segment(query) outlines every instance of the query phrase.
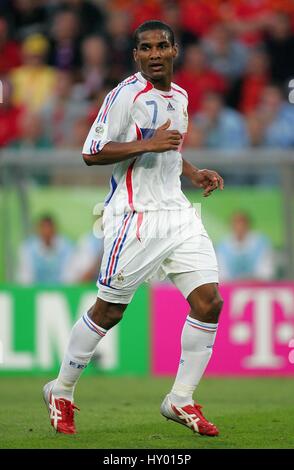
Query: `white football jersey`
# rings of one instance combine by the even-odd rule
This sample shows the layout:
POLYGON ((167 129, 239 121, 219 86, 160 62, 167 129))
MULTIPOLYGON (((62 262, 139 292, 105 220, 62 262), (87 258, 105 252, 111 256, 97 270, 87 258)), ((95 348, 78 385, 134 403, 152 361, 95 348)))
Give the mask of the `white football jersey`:
MULTIPOLYGON (((162 91, 154 88, 152 84, 144 79, 141 73, 136 73, 122 82, 107 95, 95 121, 91 128, 83 148, 83 153, 89 155, 98 153, 109 142, 127 142, 151 137, 156 129, 170 119, 171 123, 168 130, 177 130, 183 135, 187 132, 188 120, 187 108, 188 100, 186 91, 172 82, 170 91, 162 91)), ((180 148, 176 151, 168 151, 160 153, 148 152, 128 160, 115 164, 110 183, 110 192, 106 198, 105 205, 112 209, 114 214, 120 214, 131 211, 141 212, 155 210, 176 210, 192 206, 181 190, 182 156, 181 158, 180 148)))

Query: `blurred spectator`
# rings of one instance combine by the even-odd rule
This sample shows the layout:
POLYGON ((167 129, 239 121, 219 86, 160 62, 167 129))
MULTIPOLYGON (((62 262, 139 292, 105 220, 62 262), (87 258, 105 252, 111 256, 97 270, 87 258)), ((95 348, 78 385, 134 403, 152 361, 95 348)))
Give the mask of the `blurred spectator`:
POLYGON ((269 59, 267 54, 260 50, 252 50, 250 53, 248 63, 244 75, 240 81, 239 86, 240 90, 239 109, 242 113, 246 114, 256 109, 256 108, 260 101, 262 93, 269 81, 269 59))
POLYGON ((86 0, 63 0, 63 4, 69 6, 70 10, 74 12, 80 21, 80 33, 82 37, 86 36, 90 34, 101 33, 103 32, 105 19, 102 9, 99 7, 98 2, 94 2, 86 0))
POLYGON ((75 70, 81 65, 80 42, 80 27, 81 23, 79 17, 74 12, 69 9, 61 9, 55 14, 51 30, 51 37, 48 61, 49 64, 60 69, 67 70, 75 70))
POLYGON ((205 143, 205 135, 201 127, 196 125, 194 121, 190 120, 188 126, 187 134, 186 135, 183 143, 184 149, 185 147, 190 148, 199 148, 204 147, 205 143))
POLYGON ((30 149, 46 149, 52 147, 51 142, 44 136, 42 123, 38 114, 28 113, 23 113, 20 122, 20 133, 19 138, 12 142, 10 146, 11 148, 30 149))
POLYGON ((161 14, 162 0, 113 0, 108 0, 112 7, 111 10, 124 11, 128 12, 132 20, 131 30, 135 30, 139 25, 145 21, 156 18, 161 18, 161 14))
POLYGON ((257 110, 257 115, 259 119, 263 124, 264 128, 264 132, 263 145, 268 147, 277 148, 289 148, 294 146, 294 107, 284 100, 282 90, 277 86, 271 85, 266 87, 262 95, 260 104, 257 110))
MULTIPOLYGON (((96 95, 102 86, 107 74, 106 61, 106 44, 103 37, 95 36, 89 36, 82 42, 82 60, 83 64, 81 70, 81 78, 82 82, 76 90, 78 89, 80 96, 84 98, 91 98, 96 95)), ((111 64, 112 68, 116 67, 115 63, 111 64)))
POLYGON ((12 88, 10 83, 6 80, 2 79, 3 99, 3 103, 0 103, 0 148, 8 145, 15 140, 19 138, 20 134, 20 123, 23 110, 22 106, 17 106, 12 103, 12 88))
POLYGON ((204 38, 202 43, 210 65, 213 70, 226 77, 231 81, 233 81, 241 76, 245 69, 248 58, 248 50, 246 46, 234 38, 234 36, 224 24, 216 24, 211 30, 208 35, 204 38))
POLYGON ((42 121, 44 136, 47 141, 58 147, 69 146, 72 140, 75 139, 74 124, 77 119, 87 116, 88 112, 88 103, 84 100, 75 98, 73 95, 73 84, 74 80, 72 72, 67 71, 57 71, 57 78, 52 95, 44 105, 40 116, 42 121))
POLYGON ((59 284, 67 281, 69 261, 73 251, 71 242, 67 239, 58 234, 55 220, 50 215, 42 215, 37 224, 37 233, 33 236, 23 242, 20 248, 19 257, 19 265, 17 275, 17 281, 24 285, 33 284, 59 284))
POLYGON ((283 13, 277 13, 272 16, 272 22, 265 40, 265 46, 271 58, 271 76, 273 81, 277 81, 287 85, 289 80, 294 77, 294 36, 291 30, 291 24, 289 16, 283 13))
POLYGON ((8 34, 8 25, 7 21, 4 17, 0 17, 0 76, 8 73, 11 69, 20 65, 21 63, 21 50, 20 45, 16 42, 9 39, 8 34))
POLYGON ((250 143, 251 148, 252 147, 259 147, 263 145, 264 137, 264 132, 265 128, 264 124, 261 120, 257 112, 253 111, 246 116, 246 125, 250 143))
MULTIPOLYGON (((279 184, 280 178, 280 173, 276 169, 269 165, 263 167, 262 172, 252 171, 248 173, 244 168, 242 173, 239 177, 238 182, 248 184, 246 185, 273 186, 279 184)), ((261 116, 257 111, 253 111, 246 116, 246 125, 250 143, 251 148, 260 148, 264 147, 266 127, 266 123, 261 116)), ((236 177, 235 180, 236 183, 236 177)))
POLYGON ((122 11, 114 11, 109 14, 106 26, 107 56, 107 60, 109 69, 108 76, 108 80, 117 83, 130 74, 134 67, 134 63, 132 57, 133 44, 130 27, 131 19, 129 13, 122 11))
MULTIPOLYGON (((262 39, 264 27, 269 23, 272 12, 271 0, 239 0, 236 2, 229 1, 220 3, 220 16, 228 28, 238 36, 239 40, 248 45, 252 46, 260 43, 262 39)), ((284 3, 289 0, 281 0, 284 3)))
POLYGON ((171 27, 174 32, 176 42, 179 46, 179 56, 176 60, 175 65, 177 67, 182 63, 184 54, 184 50, 186 46, 192 43, 196 44, 198 40, 198 36, 194 33, 184 28, 181 19, 181 12, 180 5, 171 1, 167 1, 163 3, 162 14, 162 20, 171 27))
POLYGON ((97 238, 92 232, 81 237, 77 244, 76 250, 72 257, 69 272, 70 272, 68 281, 71 283, 76 283, 89 282, 97 279, 100 269, 103 253, 103 238, 97 238))
POLYGON ((63 147, 65 148, 78 149, 82 148, 89 131, 89 121, 88 117, 84 116, 76 119, 73 124, 72 133, 72 137, 64 143, 63 147))
POLYGON ((233 214, 231 221, 231 233, 219 245, 217 249, 217 255, 219 266, 221 281, 250 280, 271 280, 274 276, 274 272, 273 251, 269 240, 262 234, 252 231, 252 222, 248 214, 242 211, 233 214))
POLYGON ((24 65, 12 70, 11 75, 11 79, 13 86, 13 97, 15 105, 25 105, 29 111, 35 112, 40 109, 51 94, 56 80, 56 73, 54 69, 45 64, 48 47, 48 42, 45 37, 39 34, 35 34, 26 38, 22 45, 23 59, 24 65))
POLYGON ((46 9, 42 0, 14 0, 10 2, 10 19, 11 19, 13 28, 16 34, 17 39, 22 40, 29 35, 46 32, 46 9))
POLYGON ((195 125, 202 131, 203 135, 202 141, 204 147, 219 149, 241 149, 245 148, 249 145, 249 141, 244 118, 241 114, 234 110, 224 106, 223 98, 219 94, 210 92, 212 93, 207 93, 204 99, 201 111, 195 115, 194 120, 195 125))
POLYGON ((180 0, 181 14, 181 18, 182 24, 184 29, 198 36, 204 36, 219 19, 218 7, 217 3, 213 1, 201 0, 196 1, 190 0, 180 0))
POLYGON ((207 65, 205 55, 201 47, 196 44, 191 44, 186 47, 184 55, 184 62, 182 67, 175 75, 174 82, 185 89, 188 93, 189 97, 189 102, 188 109, 191 116, 201 108, 202 100, 206 92, 213 91, 224 92, 226 87, 226 82, 222 76, 216 72, 211 70, 207 65))

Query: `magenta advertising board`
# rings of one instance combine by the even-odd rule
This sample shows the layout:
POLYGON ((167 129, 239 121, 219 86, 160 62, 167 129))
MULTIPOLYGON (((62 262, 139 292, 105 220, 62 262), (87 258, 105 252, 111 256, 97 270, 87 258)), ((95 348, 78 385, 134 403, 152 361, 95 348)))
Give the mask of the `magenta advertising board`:
MULTIPOLYGON (((214 353, 206 371, 208 375, 294 375, 294 282, 272 283, 245 283, 223 284, 220 289, 224 300, 224 304, 214 349, 214 353)), ((152 357, 151 367, 153 375, 172 375, 176 374, 180 353, 180 339, 182 327, 189 310, 189 305, 179 292, 171 285, 154 285, 151 291, 152 313, 151 325, 152 357)))

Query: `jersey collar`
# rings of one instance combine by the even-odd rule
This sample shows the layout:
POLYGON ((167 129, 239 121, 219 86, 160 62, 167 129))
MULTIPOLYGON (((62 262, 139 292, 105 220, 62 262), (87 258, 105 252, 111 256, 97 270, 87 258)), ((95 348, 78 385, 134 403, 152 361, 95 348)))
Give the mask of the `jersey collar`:
POLYGON ((145 85, 147 85, 149 82, 152 87, 154 93, 155 92, 162 96, 166 98, 172 98, 174 93, 173 92, 172 88, 168 91, 164 91, 156 89, 151 83, 144 78, 140 72, 137 72, 135 75, 138 80, 145 85))

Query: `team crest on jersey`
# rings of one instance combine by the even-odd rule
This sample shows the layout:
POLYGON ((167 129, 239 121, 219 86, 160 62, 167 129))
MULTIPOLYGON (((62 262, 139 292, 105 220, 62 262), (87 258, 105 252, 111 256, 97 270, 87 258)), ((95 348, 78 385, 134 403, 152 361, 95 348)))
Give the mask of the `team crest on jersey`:
POLYGON ((97 125, 95 129, 95 133, 97 138, 101 138, 103 136, 105 129, 105 125, 101 123, 102 124, 97 125))
POLYGON ((117 278, 117 279, 119 282, 123 282, 124 281, 123 270, 122 270, 118 273, 117 278))

